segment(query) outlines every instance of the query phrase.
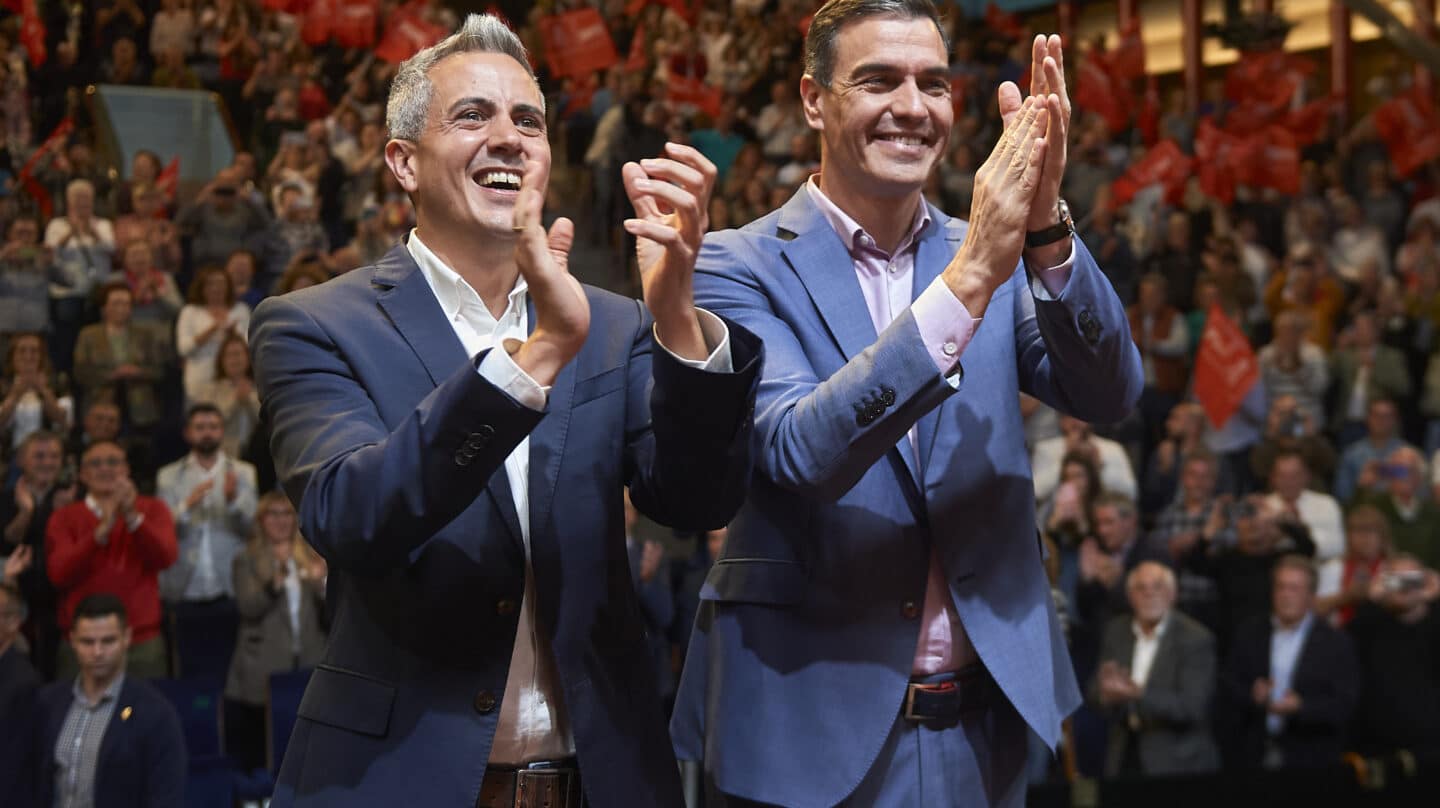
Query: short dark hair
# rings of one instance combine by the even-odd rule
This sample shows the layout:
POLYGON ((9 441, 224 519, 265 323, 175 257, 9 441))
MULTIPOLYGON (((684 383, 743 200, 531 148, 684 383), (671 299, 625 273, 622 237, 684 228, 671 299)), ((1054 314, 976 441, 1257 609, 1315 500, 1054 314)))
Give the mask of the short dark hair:
POLYGON ((235 302, 234 285, 228 273, 223 267, 215 265, 207 265, 199 268, 187 290, 187 302, 196 305, 205 305, 204 292, 204 287, 209 278, 218 275, 224 279, 226 290, 225 303, 232 306, 235 302))
POLYGON ((1302 571, 1308 576, 1310 593, 1314 594, 1318 588, 1318 572, 1314 563, 1311 559, 1294 553, 1284 555, 1277 559, 1272 570, 1272 581, 1283 570, 1290 569, 1302 571))
POLYGON ((95 294, 95 300, 97 307, 102 308, 107 304, 109 299, 112 295, 123 291, 125 293, 131 296, 133 302, 134 294, 128 284, 123 281, 115 281, 106 283, 99 287, 95 294))
POLYGON ((128 617, 124 603, 118 596, 110 593, 101 592, 89 595, 83 598, 76 607, 72 621, 72 625, 83 619, 101 619, 114 615, 122 627, 128 623, 128 617))
POLYGON ((184 422, 185 426, 189 426, 192 421, 197 415, 206 414, 212 414, 223 421, 224 417, 223 413, 217 405, 208 401, 201 401, 191 405, 186 411, 184 422))
POLYGON ((892 17, 902 19, 927 19, 934 23, 948 58, 950 46, 940 15, 932 0, 829 0, 813 16, 805 38, 804 49, 804 71, 821 87, 829 88, 833 79, 836 45, 839 34, 846 25, 871 17, 892 17))

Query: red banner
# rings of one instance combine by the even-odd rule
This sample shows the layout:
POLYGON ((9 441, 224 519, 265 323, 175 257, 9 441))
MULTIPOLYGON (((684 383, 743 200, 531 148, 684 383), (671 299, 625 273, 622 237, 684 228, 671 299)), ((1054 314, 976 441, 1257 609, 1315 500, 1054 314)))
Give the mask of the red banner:
POLYGON ((1235 415, 1252 387, 1259 379, 1258 360, 1248 340, 1238 327, 1216 302, 1209 310, 1197 353, 1193 378, 1195 395, 1213 426, 1218 429, 1235 415))
POLYGON ((334 21, 334 5, 337 0, 313 0, 305 11, 301 20, 300 36, 303 42, 312 47, 317 47, 326 43, 330 38, 334 21))
POLYGON ((1130 23, 1121 33, 1116 49, 1107 55, 1107 60, 1111 74, 1118 79, 1127 81, 1143 77, 1145 72, 1145 49, 1140 29, 1140 19, 1138 14, 1133 16, 1130 23))
POLYGON ((17 176, 18 184, 27 190, 36 201, 43 222, 53 215, 53 201, 48 191, 34 176, 34 172, 41 162, 47 160, 64 148, 67 139, 75 126, 73 119, 66 116, 35 150, 21 168, 17 176))
POLYGON ((1122 177, 1112 184, 1112 203, 1117 206, 1126 204, 1142 189, 1151 185, 1160 184, 1164 189, 1167 200, 1173 203, 1183 194, 1184 186, 1190 175, 1192 163, 1191 158, 1185 155, 1174 139, 1167 139, 1148 150, 1143 158, 1131 166, 1122 177))
POLYGON ((646 35, 644 22, 637 26, 632 35, 630 47, 624 67, 628 71, 632 72, 643 71, 648 63, 648 55, 646 47, 646 35))
POLYGON ((445 37, 447 33, 444 28, 426 21, 422 15, 423 9, 417 8, 413 3, 392 13, 384 35, 375 50, 376 57, 386 62, 395 63, 403 62, 422 49, 434 44, 445 37))
POLYGON ((1018 15, 1001 10, 993 1, 986 5, 984 16, 985 26, 990 29, 1012 39, 1017 39, 1023 36, 1024 31, 1018 15))
POLYGON ((587 8, 547 17, 542 21, 541 28, 547 60, 554 76, 581 76, 605 70, 619 61, 613 41, 604 20, 596 9, 587 8))
POLYGON ((1129 117, 1126 106, 1122 102, 1117 84, 1107 69, 1103 55, 1091 52, 1081 59, 1077 68, 1076 85, 1073 98, 1077 107, 1099 114, 1105 121, 1109 134, 1115 134, 1124 130, 1128 124, 1129 117))
POLYGON ((667 85, 667 99, 675 104, 692 105, 712 118, 719 114, 722 104, 722 95, 719 89, 693 78, 680 76, 671 76, 667 85))
POLYGON ((1199 183, 1202 192, 1228 206, 1233 203, 1237 178, 1235 167, 1235 153, 1239 140, 1216 126, 1208 115, 1201 120, 1197 128, 1195 140, 1195 152, 1199 183))
POLYGON ((1376 130, 1385 143, 1398 172, 1403 177, 1407 177, 1421 166, 1440 157, 1440 119, 1431 100, 1417 89, 1386 102, 1375 110, 1374 119, 1376 130))
POLYGON ((21 14, 20 41, 28 54, 32 68, 40 68, 48 58, 46 43, 47 30, 38 10, 38 0, 21 0, 21 14))

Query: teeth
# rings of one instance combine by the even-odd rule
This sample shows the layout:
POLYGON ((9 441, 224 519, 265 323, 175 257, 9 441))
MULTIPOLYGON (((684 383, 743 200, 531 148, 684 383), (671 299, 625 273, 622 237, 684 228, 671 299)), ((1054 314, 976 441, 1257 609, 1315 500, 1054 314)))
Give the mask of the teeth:
POLYGON ((497 186, 518 189, 522 180, 518 173, 500 170, 489 170, 480 175, 479 182, 482 186, 491 187, 497 186))
POLYGON ((914 146, 918 146, 923 144, 923 139, 919 137, 896 135, 881 136, 886 140, 903 145, 914 146))

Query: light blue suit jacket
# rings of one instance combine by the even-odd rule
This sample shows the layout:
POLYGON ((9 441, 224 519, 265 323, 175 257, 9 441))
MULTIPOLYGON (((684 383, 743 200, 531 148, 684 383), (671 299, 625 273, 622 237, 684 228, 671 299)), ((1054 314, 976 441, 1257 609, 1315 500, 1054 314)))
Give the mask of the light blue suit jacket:
MULTIPOLYGON (((742 229, 707 236, 697 268, 696 303, 739 323, 764 339, 767 357, 756 405, 756 472, 747 503, 733 522, 724 554, 707 579, 672 722, 672 735, 681 758, 703 758, 719 789, 731 795, 789 806, 830 806, 849 795, 872 765, 900 710, 918 639, 931 545, 935 545, 961 619, 982 661, 1026 722, 1051 746, 1080 697, 1042 567, 1035 524, 1033 487, 1017 394, 1022 390, 1063 411, 1093 422, 1115 422, 1133 407, 1144 381, 1122 304, 1078 238, 1073 272, 1057 300, 1020 268, 998 289, 962 359, 958 390, 941 377, 908 310, 876 335, 847 251, 804 187, 784 207, 742 229), (914 427, 916 451, 905 436, 914 427)), ((943 269, 964 240, 967 224, 933 208, 918 245, 913 294, 921 293, 943 269)))

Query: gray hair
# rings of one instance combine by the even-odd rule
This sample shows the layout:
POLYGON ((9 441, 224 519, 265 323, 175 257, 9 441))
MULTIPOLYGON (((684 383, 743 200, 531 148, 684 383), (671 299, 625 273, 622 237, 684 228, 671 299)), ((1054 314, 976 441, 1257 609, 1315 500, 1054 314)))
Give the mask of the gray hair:
POLYGON ((1168 565, 1155 561, 1142 561, 1126 574, 1124 579, 1127 592, 1135 586, 1140 573, 1144 570, 1157 569, 1172 596, 1178 592, 1178 582, 1175 573, 1168 565))
POLYGON ((904 19, 927 19, 934 23, 939 34, 948 59, 950 44, 939 14, 932 0, 829 0, 815 13, 806 35, 804 46, 804 71, 821 87, 830 88, 833 77, 836 43, 840 32, 846 25, 870 17, 890 17, 904 19))
POLYGON ((449 56, 465 53, 494 53, 512 56, 539 86, 525 48, 519 38, 498 18, 492 15, 469 14, 459 30, 434 45, 420 51, 402 63, 392 81, 387 103, 386 122, 390 138, 418 141, 426 125, 434 88, 427 74, 438 63, 449 56))

